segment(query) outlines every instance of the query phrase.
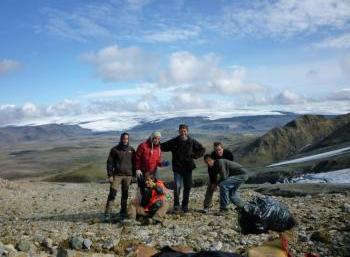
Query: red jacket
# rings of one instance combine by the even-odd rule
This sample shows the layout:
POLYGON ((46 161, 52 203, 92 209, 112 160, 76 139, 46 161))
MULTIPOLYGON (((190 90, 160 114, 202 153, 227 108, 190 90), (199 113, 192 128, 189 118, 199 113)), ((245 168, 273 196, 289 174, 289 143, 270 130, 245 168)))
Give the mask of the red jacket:
POLYGON ((152 189, 152 196, 148 203, 146 207, 144 207, 145 211, 149 211, 152 206, 158 201, 160 201, 164 202, 166 199, 166 194, 167 190, 163 182, 159 180, 156 183, 156 187, 152 189))
POLYGON ((135 168, 136 170, 140 170, 144 173, 148 172, 153 173, 156 171, 158 166, 161 166, 161 152, 160 145, 153 145, 153 148, 151 142, 152 141, 148 140, 139 145, 136 152, 135 159, 135 168))

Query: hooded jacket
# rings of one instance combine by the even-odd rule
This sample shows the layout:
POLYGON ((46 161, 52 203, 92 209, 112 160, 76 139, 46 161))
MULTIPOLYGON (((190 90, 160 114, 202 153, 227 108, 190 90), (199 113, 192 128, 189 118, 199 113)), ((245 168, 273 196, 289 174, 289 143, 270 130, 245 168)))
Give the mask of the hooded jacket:
POLYGON ((152 173, 156 172, 157 168, 157 167, 161 166, 161 152, 160 145, 153 145, 150 137, 148 140, 144 142, 139 145, 136 151, 135 158, 135 168, 136 170, 140 170, 144 173, 148 172, 152 173))

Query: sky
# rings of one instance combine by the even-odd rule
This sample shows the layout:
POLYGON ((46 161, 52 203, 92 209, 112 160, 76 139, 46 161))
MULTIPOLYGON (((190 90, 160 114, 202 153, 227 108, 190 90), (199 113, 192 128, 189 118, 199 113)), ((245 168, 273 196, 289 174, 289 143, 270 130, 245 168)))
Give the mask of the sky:
POLYGON ((286 111, 301 113, 338 114, 350 112, 350 0, 264 0, 258 1, 198 0, 108 0, 104 1, 84 0, 27 0, 0 0, 0 126, 55 123, 77 124, 96 130, 126 129, 141 122, 169 117, 202 115, 215 118, 245 115, 270 114, 286 111))

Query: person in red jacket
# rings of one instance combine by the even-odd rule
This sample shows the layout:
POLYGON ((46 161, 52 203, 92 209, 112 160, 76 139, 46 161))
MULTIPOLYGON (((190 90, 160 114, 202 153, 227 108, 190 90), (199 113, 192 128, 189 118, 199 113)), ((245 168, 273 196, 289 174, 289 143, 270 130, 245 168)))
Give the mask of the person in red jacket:
POLYGON ((149 175, 153 176, 154 178, 158 178, 157 169, 162 166, 167 166, 167 162, 162 163, 161 158, 161 151, 160 146, 161 132, 153 132, 149 138, 144 142, 139 145, 136 151, 135 159, 135 163, 136 175, 138 178, 142 176, 149 175))

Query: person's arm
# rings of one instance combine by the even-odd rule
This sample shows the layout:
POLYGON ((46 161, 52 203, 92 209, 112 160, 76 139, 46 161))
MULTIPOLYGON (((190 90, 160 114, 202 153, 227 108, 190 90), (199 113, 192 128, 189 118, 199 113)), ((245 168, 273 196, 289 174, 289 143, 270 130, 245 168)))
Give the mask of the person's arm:
POLYGON ((132 148, 132 176, 135 177, 136 177, 136 164, 135 166, 136 158, 136 152, 134 148, 132 148))
POLYGON ((115 160, 113 152, 113 149, 112 149, 109 154, 106 165, 107 174, 108 178, 109 178, 113 177, 115 166, 114 168, 115 160))
POLYGON ((144 152, 144 149, 142 144, 140 144, 137 149, 135 155, 135 170, 136 176, 140 176, 142 173, 140 175, 141 170, 141 166, 142 156, 144 152))
POLYGON ((159 157, 157 163, 157 167, 162 167, 162 153, 160 145, 159 148, 159 156, 158 154, 159 157))
POLYGON ((203 156, 205 152, 205 148, 198 142, 199 141, 193 140, 193 144, 192 155, 191 157, 194 159, 197 159, 203 156))
POLYGON ((219 183, 224 180, 226 179, 226 173, 227 175, 226 167, 223 162, 222 159, 218 159, 220 160, 216 160, 213 167, 217 175, 218 173, 219 177, 218 183, 219 183))
POLYGON ((163 195, 164 193, 164 191, 162 187, 157 185, 156 188, 155 188, 158 195, 163 195))
POLYGON ((161 150, 161 151, 166 152, 173 151, 173 149, 174 143, 172 139, 170 140, 169 140, 160 144, 161 150))

